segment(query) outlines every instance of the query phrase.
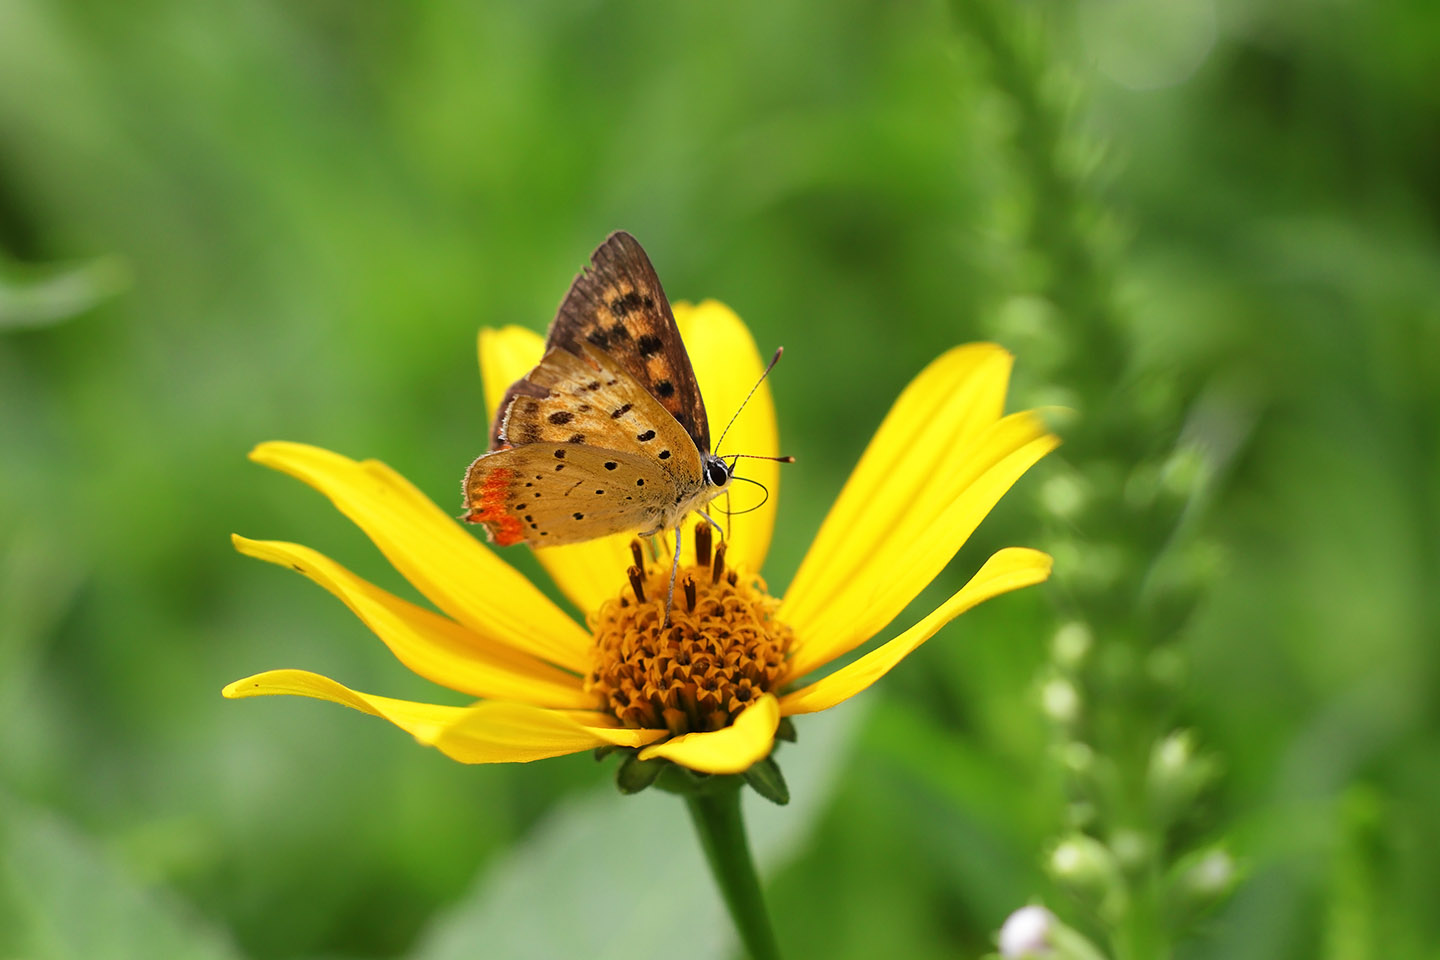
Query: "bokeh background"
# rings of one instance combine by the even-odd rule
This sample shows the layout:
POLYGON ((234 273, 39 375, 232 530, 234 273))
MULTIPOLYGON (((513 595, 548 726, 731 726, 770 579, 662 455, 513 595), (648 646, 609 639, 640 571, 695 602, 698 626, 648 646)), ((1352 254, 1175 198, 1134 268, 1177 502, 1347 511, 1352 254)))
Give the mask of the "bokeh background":
MULTIPOLYGON (((1195 807, 1186 842, 1221 844, 1241 864, 1239 888, 1182 939, 1184 957, 1440 957, 1440 697, 1440 261, 1437 257, 1440 19, 1433 4, 1238 0, 661 4, 572 0, 526 4, 0 0, 0 957, 372 958, 735 955, 688 837, 662 798, 614 798, 608 769, 583 756, 517 767, 465 768, 356 713, 304 700, 222 701, 222 684, 266 667, 303 666, 388 696, 446 697, 403 669, 335 600, 301 578, 232 553, 229 533, 309 543, 389 588, 407 590, 363 537, 311 490, 245 461, 255 442, 288 438, 390 463, 448 509, 487 429, 473 341, 480 325, 546 325, 570 278, 609 230, 625 227, 646 244, 673 299, 722 298, 787 357, 773 380, 787 467, 769 581, 782 588, 854 460, 896 393, 927 361, 954 343, 994 337, 1018 352, 1015 405, 1058 400, 1082 412, 1115 403, 1113 365, 1072 312, 1102 287, 1124 358, 1120 379, 1166 388, 1140 449, 1166 451, 1185 430, 1205 430, 1214 480, 1177 533, 1208 557, 1193 613, 1166 646, 1169 693, 1148 708, 1193 731, 1223 773, 1195 807)), ((1099 938, 1104 929, 1044 868, 1072 813, 1043 696, 1056 626, 1067 616, 1064 584, 996 600, 947 629, 837 721, 802 718, 792 777, 798 800, 761 831, 781 945, 790 957, 979 957, 1007 912, 1036 897, 1099 938)), ((922 602, 956 586, 998 545, 1070 543, 1078 563, 1094 562, 1067 511, 1078 470, 1063 450, 1019 484, 922 602)))

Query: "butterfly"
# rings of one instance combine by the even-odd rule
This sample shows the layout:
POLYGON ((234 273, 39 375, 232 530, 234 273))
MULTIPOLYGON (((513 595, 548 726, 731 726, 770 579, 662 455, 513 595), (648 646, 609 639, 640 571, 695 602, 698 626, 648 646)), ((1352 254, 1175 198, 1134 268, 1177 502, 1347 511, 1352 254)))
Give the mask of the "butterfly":
POLYGON ((671 309, 649 258, 633 236, 622 231, 611 234, 593 253, 588 267, 574 280, 548 332, 545 353, 539 364, 505 392, 492 425, 490 450, 472 462, 464 478, 465 520, 483 525, 491 541, 502 546, 525 542, 535 547, 569 544, 633 530, 645 537, 676 529, 676 552, 679 556, 679 524, 729 488, 735 465, 710 452, 708 423, 703 399, 671 309))

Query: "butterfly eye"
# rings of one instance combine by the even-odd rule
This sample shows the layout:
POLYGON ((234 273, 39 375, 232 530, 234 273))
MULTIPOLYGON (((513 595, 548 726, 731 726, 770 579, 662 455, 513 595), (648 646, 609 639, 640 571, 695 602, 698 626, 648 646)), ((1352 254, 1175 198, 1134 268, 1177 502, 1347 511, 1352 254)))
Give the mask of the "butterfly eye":
POLYGON ((705 469, 707 482, 716 487, 723 487, 729 482, 731 475, 727 464, 718 457, 712 457, 705 463, 705 469))

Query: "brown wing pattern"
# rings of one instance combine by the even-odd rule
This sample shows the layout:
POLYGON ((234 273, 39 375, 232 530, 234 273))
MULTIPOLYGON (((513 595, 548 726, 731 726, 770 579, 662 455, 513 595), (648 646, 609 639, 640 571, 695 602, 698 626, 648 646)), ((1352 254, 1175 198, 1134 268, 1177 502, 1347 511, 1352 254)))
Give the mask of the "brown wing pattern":
POLYGON ((547 348, 559 346, 579 355, 585 342, 608 354, 631 374, 683 427, 701 452, 709 451, 708 421, 699 388, 670 307, 651 262, 638 242, 628 232, 616 231, 592 255, 590 266, 576 278, 560 307, 547 337, 547 348))
POLYGON ((676 420, 626 371, 611 356, 585 344, 580 357, 561 347, 551 349, 517 386, 522 388, 502 413, 501 440, 514 447, 543 442, 583 445, 624 452, 655 460, 659 469, 682 487, 698 486, 702 481, 702 465, 698 449, 676 420))

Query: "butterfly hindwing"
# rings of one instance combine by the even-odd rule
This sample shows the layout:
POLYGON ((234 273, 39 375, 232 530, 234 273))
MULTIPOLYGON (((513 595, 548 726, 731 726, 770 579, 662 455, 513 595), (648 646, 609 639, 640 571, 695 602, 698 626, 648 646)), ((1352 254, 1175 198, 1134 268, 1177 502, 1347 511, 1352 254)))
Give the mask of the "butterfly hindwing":
MULTIPOLYGON (((524 542, 541 547, 581 542, 628 530, 651 530, 662 526, 672 510, 677 487, 654 460, 633 454, 576 444, 542 442, 488 453, 473 462, 464 479, 469 522, 484 523, 492 541, 503 546, 524 542)), ((688 499, 694 490, 682 491, 688 499)))
POLYGON ((709 451, 708 421, 699 388, 670 307, 651 262, 638 242, 628 233, 617 230, 592 255, 590 266, 576 278, 560 307, 547 338, 547 349, 559 346, 580 355, 582 345, 588 343, 611 357, 634 377, 680 424, 700 451, 709 451))

